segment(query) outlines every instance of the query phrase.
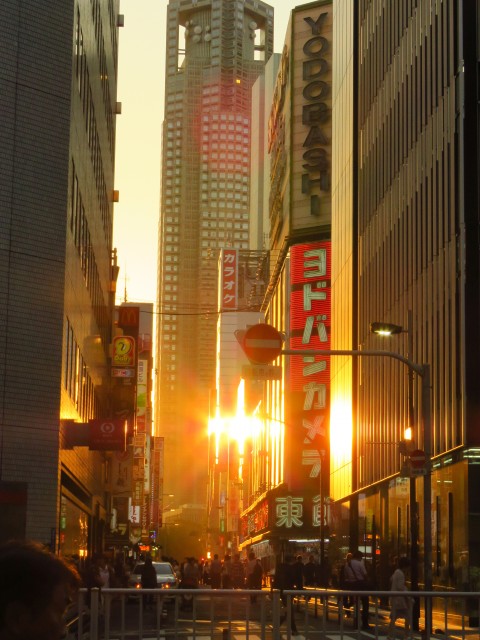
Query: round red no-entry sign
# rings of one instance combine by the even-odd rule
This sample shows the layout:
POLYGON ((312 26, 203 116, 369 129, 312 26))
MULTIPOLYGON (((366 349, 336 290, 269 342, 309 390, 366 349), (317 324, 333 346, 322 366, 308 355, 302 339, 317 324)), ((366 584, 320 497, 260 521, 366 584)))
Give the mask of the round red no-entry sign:
POLYGON ((275 360, 280 355, 283 344, 283 338, 279 331, 272 326, 267 324, 258 324, 250 327, 246 330, 243 339, 243 350, 251 362, 257 364, 268 364, 275 360))
POLYGON ((417 450, 412 451, 409 456, 410 458, 411 464, 413 468, 420 468, 425 466, 426 462, 426 456, 424 451, 422 450, 417 449, 417 450))

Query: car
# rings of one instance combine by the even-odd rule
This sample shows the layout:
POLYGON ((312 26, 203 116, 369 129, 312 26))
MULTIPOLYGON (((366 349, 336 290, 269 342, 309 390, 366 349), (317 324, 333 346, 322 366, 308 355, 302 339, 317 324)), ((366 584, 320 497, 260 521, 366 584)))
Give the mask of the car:
MULTIPOLYGON (((158 562, 154 561, 152 564, 156 571, 157 585, 158 589, 173 589, 179 587, 179 580, 172 566, 169 562, 158 562)), ((128 578, 128 588, 141 589, 141 573, 144 566, 144 562, 138 562, 134 567, 128 578)))

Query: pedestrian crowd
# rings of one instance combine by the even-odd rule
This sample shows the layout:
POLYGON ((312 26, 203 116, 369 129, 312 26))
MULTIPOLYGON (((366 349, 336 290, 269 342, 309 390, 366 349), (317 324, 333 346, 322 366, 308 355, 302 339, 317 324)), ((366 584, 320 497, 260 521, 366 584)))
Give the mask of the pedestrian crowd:
MULTIPOLYGON (((81 573, 78 568, 34 543, 24 542, 12 542, 0 546, 0 640, 60 640, 65 632, 65 615, 70 605, 76 601, 76 594, 81 585, 89 590, 125 586, 128 576, 128 568, 118 557, 112 566, 105 556, 94 557, 91 562, 86 562, 81 573)), ((208 585, 213 589, 243 589, 260 590, 264 584, 265 573, 260 561, 251 550, 247 558, 241 559, 239 554, 227 555, 221 560, 216 553, 210 562, 199 561, 190 556, 180 564, 172 562, 179 569, 181 588, 188 590, 208 585)), ((286 555, 276 566, 272 587, 279 589, 284 611, 279 621, 282 625, 288 618, 292 634, 297 634, 294 605, 287 609, 287 591, 305 591, 303 598, 306 604, 311 597, 305 587, 328 587, 332 578, 326 564, 319 564, 312 554, 305 563, 302 556, 286 555)), ((370 578, 361 551, 355 550, 347 555, 338 572, 338 586, 345 591, 361 592, 357 597, 339 596, 345 609, 354 609, 354 628, 369 629, 369 592, 372 588, 370 578)), ((390 618, 387 640, 394 640, 397 620, 404 620, 403 638, 411 637, 413 600, 407 593, 407 558, 398 558, 390 580, 390 587, 392 592, 390 618)), ((157 588, 157 579, 151 556, 146 555, 141 572, 141 584, 144 589, 157 588)), ((187 593, 182 596, 182 610, 192 609, 193 597, 187 593)), ((144 594, 147 610, 152 603, 150 594, 144 594)), ((255 604, 257 595, 251 593, 250 600, 255 604)), ((298 609, 300 600, 297 596, 298 609)))

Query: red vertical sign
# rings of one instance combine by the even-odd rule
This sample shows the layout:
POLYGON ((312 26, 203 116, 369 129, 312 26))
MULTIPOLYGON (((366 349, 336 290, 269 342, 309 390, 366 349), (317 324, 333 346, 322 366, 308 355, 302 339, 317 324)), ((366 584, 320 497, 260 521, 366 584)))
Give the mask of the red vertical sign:
MULTIPOLYGON (((290 362, 290 379, 291 401, 289 423, 293 425, 288 434, 288 444, 291 445, 289 484, 291 490, 311 489, 319 491, 322 464, 328 448, 328 427, 330 380, 330 358, 326 356, 294 356, 290 362)), ((331 241, 324 241, 293 246, 291 250, 290 275, 291 290, 290 297, 290 348, 297 350, 330 350, 331 288, 331 241)))

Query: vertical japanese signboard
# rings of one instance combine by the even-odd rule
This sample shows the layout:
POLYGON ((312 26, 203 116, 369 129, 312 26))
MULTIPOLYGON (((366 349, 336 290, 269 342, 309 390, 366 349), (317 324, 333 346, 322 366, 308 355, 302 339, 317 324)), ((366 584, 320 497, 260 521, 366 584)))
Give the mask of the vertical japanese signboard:
MULTIPOLYGON (((293 490, 308 489, 315 493, 319 491, 321 479, 326 480, 325 469, 322 474, 322 465, 327 456, 330 377, 330 360, 328 356, 295 356, 290 359, 290 390, 289 427, 286 431, 287 446, 290 453, 288 463, 289 486, 293 490)), ((331 241, 322 241, 294 246, 291 250, 290 273, 290 348, 297 350, 330 350, 331 285, 330 280, 331 258, 331 241)))
POLYGON ((223 310, 233 310, 237 308, 238 304, 238 251, 235 249, 222 249, 220 256, 220 267, 219 308, 223 310))
POLYGON ((292 231, 331 224, 331 158, 332 132, 331 116, 332 106, 332 49, 333 3, 324 3, 318 7, 299 8, 293 12, 292 50, 294 63, 291 75, 293 84, 292 97, 292 184, 292 231))

